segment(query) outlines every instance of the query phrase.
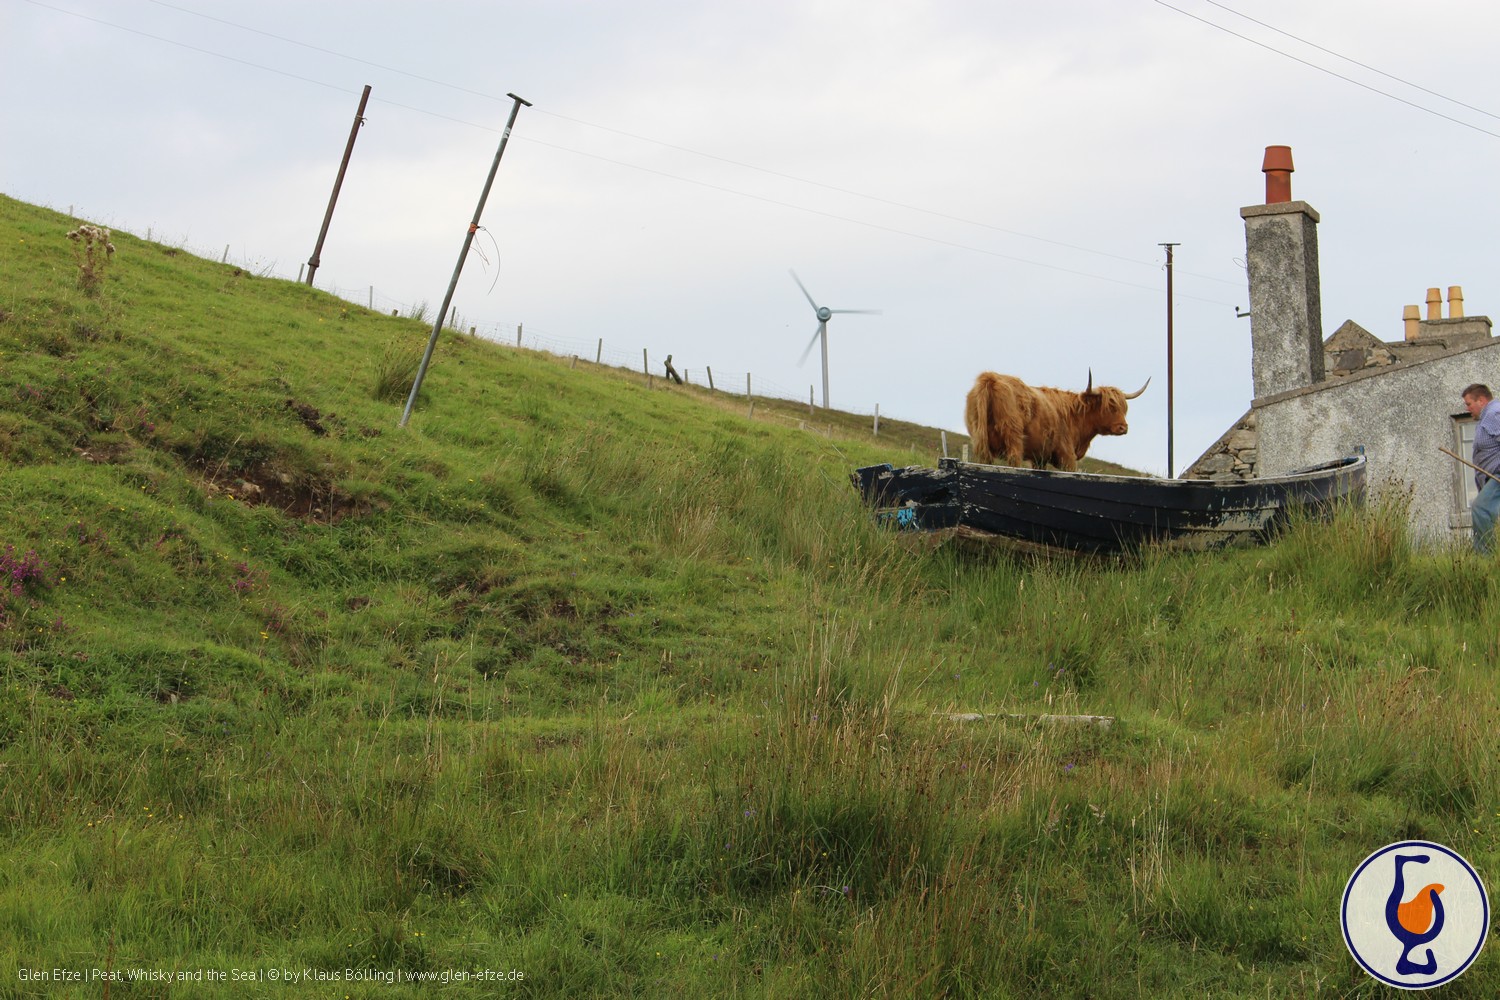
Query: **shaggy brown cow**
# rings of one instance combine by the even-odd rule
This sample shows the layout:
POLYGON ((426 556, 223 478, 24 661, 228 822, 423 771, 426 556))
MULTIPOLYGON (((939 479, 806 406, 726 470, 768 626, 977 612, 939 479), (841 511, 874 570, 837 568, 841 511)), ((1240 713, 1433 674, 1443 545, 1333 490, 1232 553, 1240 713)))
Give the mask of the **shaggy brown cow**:
POLYGON ((967 395, 965 416, 975 463, 992 464, 1002 456, 1009 465, 1020 466, 1024 458, 1040 469, 1049 463, 1069 472, 1075 470, 1095 435, 1123 435, 1128 431, 1126 401, 1141 396, 1149 382, 1130 395, 1114 387, 1092 388, 1092 374, 1083 394, 1049 387, 1032 387, 1012 376, 983 372, 967 395))

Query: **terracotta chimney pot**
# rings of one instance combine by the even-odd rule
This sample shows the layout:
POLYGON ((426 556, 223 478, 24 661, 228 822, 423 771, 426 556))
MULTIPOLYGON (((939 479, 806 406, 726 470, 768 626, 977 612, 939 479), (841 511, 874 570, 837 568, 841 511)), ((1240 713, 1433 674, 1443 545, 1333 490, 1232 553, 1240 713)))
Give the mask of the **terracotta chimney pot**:
POLYGON ((1278 204, 1292 201, 1290 175, 1294 170, 1290 146, 1282 145, 1266 146, 1262 169, 1266 176, 1266 204, 1278 204))
POLYGON ((1440 289, 1434 286, 1426 291, 1427 320, 1440 320, 1442 316, 1442 299, 1440 289))
POLYGON ((1464 318, 1463 295, 1461 286, 1454 285, 1448 287, 1449 313, 1449 317, 1455 319, 1464 318))
POLYGON ((1406 341, 1413 341, 1420 338, 1420 308, 1416 305, 1406 305, 1403 309, 1404 335, 1406 341))

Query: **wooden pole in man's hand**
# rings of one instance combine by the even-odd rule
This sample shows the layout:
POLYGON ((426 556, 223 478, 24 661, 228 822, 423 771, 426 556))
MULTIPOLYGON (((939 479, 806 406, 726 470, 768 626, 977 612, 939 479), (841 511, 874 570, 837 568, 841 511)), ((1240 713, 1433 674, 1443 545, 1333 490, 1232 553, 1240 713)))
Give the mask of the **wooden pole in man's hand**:
POLYGON ((1461 463, 1488 477, 1493 480, 1500 482, 1500 476, 1494 475, 1447 449, 1439 446, 1438 450, 1461 463))

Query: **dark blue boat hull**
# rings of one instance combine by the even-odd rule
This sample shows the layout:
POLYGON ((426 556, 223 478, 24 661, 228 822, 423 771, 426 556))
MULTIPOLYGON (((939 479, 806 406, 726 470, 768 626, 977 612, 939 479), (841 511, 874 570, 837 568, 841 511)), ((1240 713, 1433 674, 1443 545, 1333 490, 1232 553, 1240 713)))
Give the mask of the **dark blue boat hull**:
POLYGON ((1365 457, 1354 456, 1282 476, 1228 483, 1205 480, 1169 480, 981 465, 944 459, 937 468, 875 466, 857 470, 850 478, 879 515, 901 527, 925 530, 960 528, 1078 552, 1114 553, 1153 543, 1197 550, 1241 542, 1263 542, 1296 509, 1326 513, 1338 503, 1363 503, 1365 491, 1365 457))

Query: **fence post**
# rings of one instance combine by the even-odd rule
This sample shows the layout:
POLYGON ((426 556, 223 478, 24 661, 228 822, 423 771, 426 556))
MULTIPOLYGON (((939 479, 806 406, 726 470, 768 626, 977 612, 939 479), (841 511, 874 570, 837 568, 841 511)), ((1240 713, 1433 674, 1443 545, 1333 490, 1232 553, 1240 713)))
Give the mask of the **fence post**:
POLYGON ((942 457, 945 458, 949 457, 948 454, 948 449, 946 435, 946 431, 942 430, 940 433, 941 437, 942 457))
POLYGON ((373 285, 369 287, 369 295, 368 308, 373 309, 373 285))
POLYGON ((598 344, 596 352, 596 365, 601 363, 602 357, 602 337, 598 339, 598 344))
POLYGON ((809 392, 809 415, 810 417, 814 416, 814 387, 810 385, 809 392))
POLYGON ((522 336, 523 324, 518 324, 516 338, 516 346, 521 348, 522 340, 522 336))
POLYGON ((227 258, 230 247, 229 245, 226 245, 221 263, 227 263, 227 258))
POLYGON ((712 393, 715 387, 714 386, 712 374, 711 370, 711 366, 706 366, 707 375, 710 389, 712 393))
POLYGON ((969 444, 963 444, 961 451, 961 459, 966 465, 969 461, 969 444))
POLYGON ((748 407, 747 419, 753 419, 754 400, 753 399, 751 383, 751 374, 747 372, 746 379, 746 391, 748 407))
POLYGON ((879 431, 879 405, 878 402, 875 406, 873 429, 873 436, 878 437, 879 431))
MULTIPOLYGON (((305 264, 299 264, 299 273, 297 281, 301 285, 303 282, 303 271, 306 265, 305 264)), ((148 243, 149 241, 149 230, 148 232, 148 243)))
POLYGON ((648 390, 652 387, 652 383, 648 359, 648 350, 643 347, 643 373, 646 377, 646 382, 648 390))
POLYGON ((576 369, 578 358, 576 354, 572 356, 572 360, 570 365, 570 369, 576 369))

